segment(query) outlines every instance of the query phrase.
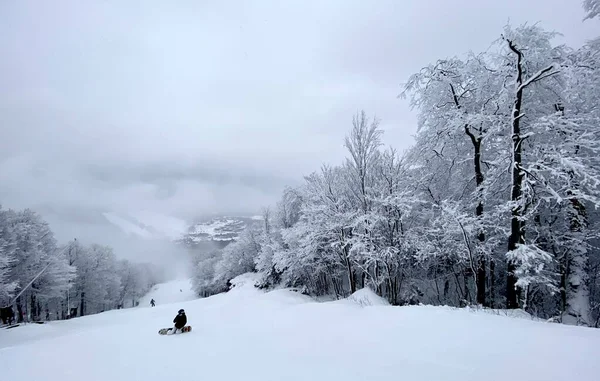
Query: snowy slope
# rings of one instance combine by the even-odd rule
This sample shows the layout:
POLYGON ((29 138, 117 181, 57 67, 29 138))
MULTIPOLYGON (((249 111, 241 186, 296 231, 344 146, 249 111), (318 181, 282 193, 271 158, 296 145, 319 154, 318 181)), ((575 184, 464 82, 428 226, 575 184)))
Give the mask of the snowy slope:
POLYGON ((154 286, 148 294, 141 298, 139 307, 150 307, 150 301, 154 298, 156 305, 170 304, 183 302, 193 300, 197 298, 195 294, 192 290, 192 285, 190 279, 185 279, 181 280, 176 280, 154 286))
MULTIPOLYGON (((243 276, 233 291, 206 299, 156 305, 157 307, 112 311, 98 315, 44 325, 35 325, 0 331, 0 369, 5 380, 84 381, 107 380, 242 380, 246 381, 293 380, 407 380, 450 381, 487 380, 593 381, 600 375, 600 331, 446 308, 428 307, 391 307, 365 291, 348 300, 317 303, 304 296, 285 290, 264 293, 253 288, 251 276, 243 276), (193 332, 176 336, 158 336, 157 330, 170 324, 179 307, 186 308, 193 332)), ((158 290, 172 289, 173 284, 158 290)))
POLYGON ((223 216, 197 222, 191 226, 183 239, 184 242, 191 245, 209 241, 228 242, 238 239, 241 232, 249 226, 260 224, 262 217, 258 216, 247 217, 233 216, 223 216))
POLYGON ((172 217, 145 211, 127 214, 123 213, 119 214, 114 212, 106 212, 102 213, 105 219, 112 224, 128 235, 139 237, 145 239, 163 239, 176 240, 181 238, 186 233, 188 226, 185 221, 172 217))
POLYGON ((138 236, 144 238, 152 238, 152 232, 142 225, 137 222, 127 218, 120 216, 115 213, 109 213, 107 212, 102 214, 109 222, 116 226, 128 235, 138 236))
POLYGON ((237 236, 246 226, 243 221, 237 219, 225 218, 221 218, 219 219, 214 219, 210 221, 196 224, 190 228, 188 235, 190 236, 192 240, 198 241, 205 240, 231 240, 237 238, 237 236))

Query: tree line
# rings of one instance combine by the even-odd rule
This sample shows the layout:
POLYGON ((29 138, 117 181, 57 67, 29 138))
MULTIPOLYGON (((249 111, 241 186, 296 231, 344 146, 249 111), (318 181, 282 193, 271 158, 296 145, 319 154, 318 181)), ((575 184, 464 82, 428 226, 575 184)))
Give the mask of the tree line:
MULTIPOLYGON (((110 247, 97 244, 85 245, 75 239, 64 245, 58 244, 50 227, 38 214, 29 209, 18 211, 0 208, 0 306, 5 311, 9 309, 17 322, 55 320, 87 315, 113 309, 135 306, 141 296, 147 293, 151 287, 162 279, 161 271, 153 265, 144 263, 133 263, 126 260, 118 260, 110 247)), ((9 312, 2 312, 5 319, 9 312)))
MULTIPOLYGON (((600 38, 576 49, 552 43, 555 35, 534 24, 516 27, 506 26, 500 37, 484 52, 439 59, 408 78, 400 92, 418 112, 418 126, 414 145, 402 153, 383 145, 379 121, 359 111, 345 140, 348 155, 341 166, 325 166, 306 177, 302 186, 286 189, 274 210, 265 209, 263 226, 248 229, 238 241, 221 250, 199 255, 194 282, 198 294, 207 295, 228 290, 228 280, 244 272, 255 271, 261 275, 261 287, 285 286, 298 288, 307 294, 343 297, 368 286, 395 305, 424 304, 514 309, 521 308, 536 316, 563 323, 599 327, 600 315, 600 251, 598 246, 600 186, 600 38)), ((588 0, 590 18, 598 15, 594 3, 588 0)))

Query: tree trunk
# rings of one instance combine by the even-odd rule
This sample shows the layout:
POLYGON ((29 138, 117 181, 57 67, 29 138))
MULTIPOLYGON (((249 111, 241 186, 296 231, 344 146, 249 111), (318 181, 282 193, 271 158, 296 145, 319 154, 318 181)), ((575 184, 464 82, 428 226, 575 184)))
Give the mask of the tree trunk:
POLYGON ((567 263, 567 254, 566 252, 561 255, 558 259, 559 264, 560 280, 559 286, 560 296, 560 311, 565 313, 567 302, 567 295, 566 290, 568 266, 567 263))
MULTIPOLYGON (((477 304, 487 306, 486 299, 486 261, 485 254, 482 247, 485 240, 485 233, 481 227, 477 237, 479 242, 477 249, 478 253, 478 258, 476 278, 477 294, 477 304)), ((474 162, 476 177, 478 200, 479 200, 476 209, 476 216, 481 220, 483 213, 482 188, 484 179, 481 167, 481 137, 476 139, 471 134, 475 151, 474 162)))
POLYGON ((377 284, 377 286, 376 291, 378 295, 383 297, 383 286, 379 280, 380 279, 380 275, 379 262, 376 261, 375 264, 375 277, 377 284))
POLYGON ((36 298, 34 293, 32 293, 31 296, 30 300, 31 302, 31 318, 33 321, 37 321, 39 320, 38 317, 39 313, 38 312, 36 298))
MULTIPOLYGON (((512 41, 508 41, 509 47, 517 56, 517 73, 516 84, 517 88, 512 115, 512 140, 513 144, 512 155, 512 161, 513 163, 512 174, 511 202, 516 203, 521 202, 523 174, 521 169, 522 161, 522 140, 520 126, 523 89, 522 52, 516 48, 512 41)), ((512 207, 511 216, 511 224, 510 235, 508 239, 508 252, 516 250, 518 245, 524 243, 522 224, 520 220, 522 209, 519 205, 512 207)), ((515 309, 519 307, 518 300, 517 278, 515 274, 516 268, 514 261, 509 260, 507 264, 507 288, 506 292, 507 304, 507 309, 515 309)))
POLYGON ((570 201, 572 209, 569 214, 570 216, 570 228, 572 236, 570 244, 570 251, 571 255, 567 257, 566 277, 565 308, 562 318, 564 324, 589 326, 591 321, 590 314, 590 306, 588 282, 589 259, 588 252, 585 241, 585 236, 583 232, 587 224, 587 220, 585 208, 581 202, 576 198, 572 198, 570 201))
POLYGON ((17 304, 17 321, 18 323, 22 323, 24 321, 24 317, 23 308, 21 300, 21 296, 20 295, 17 299, 16 306, 17 304))
MULTIPOLYGON (((516 90, 512 115, 512 140, 513 144, 512 155, 512 178, 511 201, 513 205, 511 213, 511 227, 507 251, 511 252, 517 249, 518 245, 525 243, 525 228, 524 221, 521 220, 523 212, 526 207, 522 198, 522 190, 524 175, 522 160, 522 148, 523 136, 521 132, 520 123, 522 116, 522 110, 523 92, 525 88, 534 83, 557 73, 553 64, 530 76, 524 83, 523 78, 523 54, 515 45, 512 40, 507 40, 510 49, 517 57, 516 90)), ((507 308, 514 309, 519 307, 519 298, 520 290, 517 286, 516 268, 516 264, 514 260, 507 260, 507 308)))
MULTIPOLYGON (((478 202, 476 208, 475 213, 479 221, 482 218, 484 209, 483 204, 483 199, 482 195, 484 178, 481 166, 481 147, 482 139, 481 132, 476 136, 467 123, 464 128, 464 130, 471 140, 474 150, 474 157, 473 161, 477 188, 476 190, 478 202)), ((486 260, 482 245, 485 240, 485 235, 482 227, 477 236, 479 243, 477 247, 477 267, 475 276, 476 280, 477 296, 476 294, 477 304, 486 306, 486 260)), ((454 85, 450 85, 455 105, 459 110, 461 107, 458 97, 453 86, 454 85)))
POLYGON ((456 272, 454 275, 455 277, 455 281, 457 290, 459 294, 459 299, 458 301, 460 307, 462 300, 465 300, 465 295, 462 289, 460 283, 459 276, 456 272))
POLYGON ((85 292, 81 292, 80 312, 80 316, 84 316, 85 297, 85 292))
POLYGON ((464 291, 465 289, 464 300, 465 306, 471 304, 472 300, 471 299, 471 295, 469 285, 469 279, 471 276, 471 271, 468 267, 463 270, 464 291))
POLYGON ((347 257, 346 262, 347 270, 350 289, 350 293, 353 294, 356 290, 355 274, 352 268, 350 260, 347 257))
POLYGON ((494 259, 490 259, 490 293, 489 304, 490 308, 494 308, 495 306, 495 296, 496 298, 495 289, 495 263, 494 259))

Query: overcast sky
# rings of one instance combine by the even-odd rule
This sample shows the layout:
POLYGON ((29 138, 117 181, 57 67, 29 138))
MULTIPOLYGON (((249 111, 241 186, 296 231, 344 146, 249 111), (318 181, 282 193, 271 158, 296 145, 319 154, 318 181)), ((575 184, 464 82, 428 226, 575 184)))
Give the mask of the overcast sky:
POLYGON ((252 213, 275 201, 284 185, 296 182, 323 163, 340 164, 344 156, 343 140, 355 112, 361 109, 382 119, 386 143, 404 150, 411 142, 415 119, 406 102, 396 98, 406 77, 438 58, 484 49, 501 34, 504 23, 541 22, 544 27, 564 33, 564 41, 575 46, 598 34, 599 23, 595 20, 585 22, 580 0, 547 0, 245 1, 5 1, 0 1, 0 204, 8 208, 32 207, 46 215, 60 239, 70 238, 82 225, 93 226, 101 211, 134 212, 145 210, 188 219, 207 212, 252 213))

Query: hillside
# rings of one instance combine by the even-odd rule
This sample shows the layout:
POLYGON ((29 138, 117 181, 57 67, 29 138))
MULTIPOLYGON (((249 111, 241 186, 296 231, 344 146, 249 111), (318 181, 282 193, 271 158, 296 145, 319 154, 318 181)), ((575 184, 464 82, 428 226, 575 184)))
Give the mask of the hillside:
POLYGON ((391 307, 365 289, 346 300, 318 303, 309 298, 287 290, 263 292, 252 287, 253 277, 246 275, 235 279, 236 287, 229 293, 198 300, 180 301, 176 283, 158 286, 153 292, 164 292, 161 298, 173 297, 174 304, 158 304, 154 309, 141 304, 138 308, 114 311, 72 320, 0 330, 0 367, 4 379, 57 381, 84 380, 258 380, 262 381, 279 380, 427 380, 462 381, 477 380, 496 381, 519 380, 588 381, 597 380, 600 373, 600 331, 447 308, 418 306, 408 307, 391 307), (158 336, 157 329, 169 326, 179 307, 186 309, 193 332, 176 336, 158 336))
POLYGON ((237 239, 242 231, 249 226, 260 223, 260 216, 251 217, 223 216, 197 222, 191 225, 180 241, 190 246, 194 246, 202 243, 211 242, 223 246, 232 241, 237 239))
POLYGON ((107 222, 121 231, 125 235, 146 240, 164 239, 184 244, 188 246, 195 246, 202 243, 212 243, 222 246, 238 238, 240 233, 247 227, 260 222, 261 216, 214 216, 209 218, 199 219, 190 223, 180 219, 149 212, 133 214, 107 212, 102 214, 107 222))

